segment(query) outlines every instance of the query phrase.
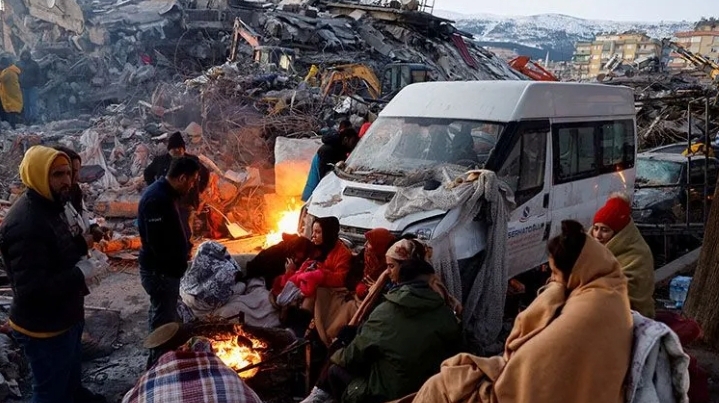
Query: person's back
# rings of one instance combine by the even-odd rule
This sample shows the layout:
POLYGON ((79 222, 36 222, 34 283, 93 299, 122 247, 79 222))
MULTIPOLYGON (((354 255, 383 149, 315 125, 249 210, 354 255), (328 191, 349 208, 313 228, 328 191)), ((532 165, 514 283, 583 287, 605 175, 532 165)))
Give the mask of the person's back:
MULTIPOLYGON (((358 390, 365 397, 353 396, 352 384, 346 391, 347 401, 360 401, 366 397, 373 399, 394 399, 415 391, 430 377, 439 371, 441 362, 458 351, 460 345, 461 333, 458 321, 443 299, 424 281, 414 281, 401 286, 388 293, 385 301, 374 310, 355 341, 344 352, 344 359, 349 362, 354 361, 353 355, 362 355, 362 360, 368 364, 370 368, 366 391, 358 390), (371 342, 365 344, 364 339, 371 342)), ((351 373, 355 369, 351 366, 347 368, 351 373)))

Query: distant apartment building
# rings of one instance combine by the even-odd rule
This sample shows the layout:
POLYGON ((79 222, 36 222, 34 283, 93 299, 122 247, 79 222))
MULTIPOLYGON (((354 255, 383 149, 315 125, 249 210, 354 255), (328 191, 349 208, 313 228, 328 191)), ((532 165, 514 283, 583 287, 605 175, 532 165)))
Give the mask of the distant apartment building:
MULTIPOLYGON (((675 33, 674 42, 692 53, 701 55, 715 62, 719 62, 719 22, 715 21, 702 21, 696 25, 695 30, 675 33)), ((675 52, 672 52, 667 67, 671 69, 681 70, 695 67, 675 52)))
POLYGON ((661 41, 652 38, 641 32, 626 32, 624 33, 613 33, 597 35, 593 42, 576 42, 573 58, 574 74, 576 78, 587 79, 596 77, 601 73, 607 73, 603 67, 615 56, 625 64, 631 64, 644 57, 653 57, 662 58, 662 46, 661 41))

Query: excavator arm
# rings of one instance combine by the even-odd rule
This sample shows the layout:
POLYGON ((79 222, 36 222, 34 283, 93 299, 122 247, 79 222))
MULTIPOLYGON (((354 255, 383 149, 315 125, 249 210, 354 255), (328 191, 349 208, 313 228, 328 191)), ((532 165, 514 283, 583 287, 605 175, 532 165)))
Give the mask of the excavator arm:
POLYGON ((663 46, 668 47, 678 54, 684 59, 691 63, 696 67, 707 74, 714 82, 719 82, 719 64, 716 63, 700 55, 694 53, 667 39, 662 40, 663 46))
POLYGON ((509 61, 509 66, 535 81, 560 81, 557 77, 533 61, 527 56, 519 56, 509 61))
POLYGON ((232 62, 236 61, 239 42, 240 38, 242 38, 254 49, 260 46, 261 39, 259 34, 258 34, 248 25, 244 22, 241 18, 237 17, 234 23, 232 40, 231 45, 229 61, 232 62))
POLYGON ((322 83, 322 91, 325 96, 329 95, 335 84, 342 83, 342 93, 348 95, 352 93, 353 89, 349 87, 354 78, 363 81, 366 85, 370 96, 374 99, 379 99, 381 95, 381 84, 379 80, 369 67, 361 64, 349 64, 334 67, 327 71, 322 83))

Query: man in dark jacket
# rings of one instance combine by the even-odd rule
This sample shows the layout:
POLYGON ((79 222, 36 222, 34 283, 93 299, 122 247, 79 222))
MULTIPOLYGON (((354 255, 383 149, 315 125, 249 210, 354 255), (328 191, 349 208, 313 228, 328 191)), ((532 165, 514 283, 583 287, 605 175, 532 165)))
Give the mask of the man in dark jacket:
POLYGON ((180 132, 175 132, 169 137, 167 147, 169 153, 156 157, 144 171, 144 179, 147 185, 149 186, 159 179, 165 177, 173 160, 184 156, 192 159, 196 161, 200 167, 199 178, 195 187, 191 189, 188 193, 181 198, 179 203, 181 216, 184 221, 187 221, 191 232, 192 230, 193 213, 200 207, 200 194, 204 192, 209 182, 209 172, 207 168, 201 164, 198 157, 186 153, 186 144, 180 132))
POLYGON ((304 203, 309 199, 312 193, 319 184, 322 178, 333 170, 333 165, 345 160, 359 141, 359 137, 349 121, 346 120, 340 123, 338 133, 327 134, 322 137, 323 144, 318 150, 312 161, 309 174, 302 195, 301 199, 304 203))
POLYGON ((33 60, 29 50, 24 50, 20 56, 20 62, 18 65, 21 71, 20 78, 20 86, 22 90, 23 104, 23 117, 26 124, 31 124, 36 121, 38 114, 37 108, 38 94, 38 88, 44 84, 41 70, 37 62, 33 60))
POLYGON ((15 203, 0 226, 0 250, 14 293, 9 322, 15 338, 22 347, 33 373, 33 402, 77 402, 96 401, 90 392, 81 387, 81 340, 84 324, 84 297, 89 293, 86 280, 95 276, 97 270, 91 262, 83 257, 87 252, 87 245, 83 236, 73 237, 65 217, 64 206, 69 200, 72 171, 69 157, 54 149, 36 145, 27 151, 19 168, 21 180, 28 189, 15 203))
MULTIPOLYGON (((149 322, 150 332, 167 323, 179 321, 177 310, 180 280, 186 271, 191 249, 190 232, 187 220, 180 219, 179 200, 189 193, 199 179, 200 164, 194 159, 186 156, 172 160, 167 176, 159 179, 146 189, 139 204, 138 223, 142 246, 139 257, 140 271, 142 286, 150 297, 149 322)), ((148 363, 148 369, 159 358, 151 351, 148 363)))

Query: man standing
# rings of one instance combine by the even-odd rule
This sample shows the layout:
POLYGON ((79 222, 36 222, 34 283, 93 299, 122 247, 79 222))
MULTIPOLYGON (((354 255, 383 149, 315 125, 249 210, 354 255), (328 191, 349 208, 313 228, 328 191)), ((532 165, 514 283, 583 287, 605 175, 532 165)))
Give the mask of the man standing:
MULTIPOLYGON (((150 297, 149 326, 151 332, 166 323, 179 321, 177 310, 180 280, 186 271, 191 250, 190 233, 187 221, 181 219, 179 204, 181 197, 186 195, 195 187, 199 177, 200 165, 194 158, 181 157, 172 160, 167 176, 156 181, 146 189, 139 204, 138 223, 142 246, 139 257, 141 281, 144 289, 150 297)), ((156 352, 151 350, 148 362, 148 368, 157 360, 156 352)))
POLYGON ((20 78, 20 86, 22 90, 23 106, 23 117, 25 124, 29 125, 36 121, 38 114, 37 108, 38 94, 38 87, 43 84, 42 73, 37 62, 33 60, 29 50, 24 50, 20 56, 20 60, 19 67, 21 71, 20 78))
POLYGON ((333 171, 333 165, 345 160, 353 150, 359 141, 359 137, 349 121, 345 120, 340 123, 338 133, 328 134, 324 135, 322 139, 323 144, 318 150, 312 161, 308 178, 301 199, 304 203, 308 200, 324 176, 333 171))
POLYGON ((200 194, 204 192, 209 182, 209 171, 200 162, 198 157, 186 153, 186 145, 180 132, 175 132, 169 137, 167 147, 169 153, 156 157, 144 171, 144 180, 148 186, 152 185, 156 180, 165 177, 173 160, 184 156, 192 159, 197 162, 200 168, 198 181, 195 187, 182 197, 179 203, 180 213, 183 220, 188 223, 191 232, 192 233, 194 217, 192 213, 196 211, 200 205, 200 194))
POLYGON ((93 401, 92 393, 81 387, 81 340, 84 324, 84 297, 89 293, 86 280, 95 276, 96 269, 91 262, 82 256, 87 250, 85 238, 73 236, 64 214, 64 206, 69 200, 72 171, 69 157, 54 149, 42 146, 33 146, 26 152, 19 169, 21 180, 28 189, 15 203, 0 226, 0 250, 14 292, 9 321, 15 338, 22 347, 33 374, 33 403, 93 401))
POLYGON ((23 108, 23 99, 19 81, 19 77, 21 70, 16 66, 12 62, 7 56, 0 58, 0 100, 2 104, 1 113, 2 119, 9 123, 14 130, 18 122, 20 114, 23 108))

